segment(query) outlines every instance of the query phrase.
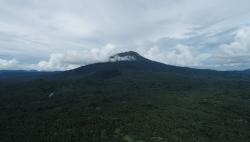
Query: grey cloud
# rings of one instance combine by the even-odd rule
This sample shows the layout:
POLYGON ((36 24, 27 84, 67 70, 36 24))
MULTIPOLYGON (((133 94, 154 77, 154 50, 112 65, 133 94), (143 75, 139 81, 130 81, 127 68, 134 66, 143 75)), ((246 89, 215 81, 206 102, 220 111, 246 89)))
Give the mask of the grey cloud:
MULTIPOLYGON (((13 59, 17 61, 12 68, 17 64, 17 68, 31 68, 43 70, 62 70, 103 60, 104 54, 94 58, 87 55, 93 50, 102 50, 105 45, 111 44, 116 47, 116 51, 135 50, 148 57, 154 52, 155 60, 182 66, 194 66, 204 68, 227 69, 239 69, 246 68, 248 65, 242 65, 249 57, 242 59, 237 58, 225 53, 232 51, 232 44, 236 43, 235 38, 236 32, 250 24, 249 0, 211 0, 207 1, 191 0, 157 0, 153 1, 137 0, 105 0, 101 1, 93 0, 74 0, 70 1, 64 0, 28 0, 24 1, 14 0, 8 1, 4 0, 0 0, 0 58, 3 61, 0 68, 9 68, 2 64, 13 59), (234 60, 237 66, 226 67, 227 61, 221 58, 221 55, 215 58, 217 60, 211 60, 208 55, 218 55, 214 53, 219 53, 228 58, 234 60), (74 60, 69 57, 74 53, 80 53, 74 60), (65 56, 68 60, 63 60, 65 56), (156 49, 160 51, 156 53, 156 49), (186 62, 180 61, 184 59, 186 62)), ((241 47, 243 42, 239 42, 241 47)), ((245 38, 241 40, 249 40, 245 38)), ((250 52, 248 49, 246 53, 250 52)))

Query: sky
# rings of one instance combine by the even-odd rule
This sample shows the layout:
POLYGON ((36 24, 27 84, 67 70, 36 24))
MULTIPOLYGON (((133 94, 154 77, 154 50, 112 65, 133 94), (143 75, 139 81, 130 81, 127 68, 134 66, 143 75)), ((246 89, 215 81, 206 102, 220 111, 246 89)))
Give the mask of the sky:
POLYGON ((242 70, 250 68, 250 0, 0 0, 0 70, 36 70, 45 71, 67 70, 93 63, 107 61, 109 56, 117 53, 131 50, 137 52, 143 56, 150 59, 172 65, 220 70, 242 70))

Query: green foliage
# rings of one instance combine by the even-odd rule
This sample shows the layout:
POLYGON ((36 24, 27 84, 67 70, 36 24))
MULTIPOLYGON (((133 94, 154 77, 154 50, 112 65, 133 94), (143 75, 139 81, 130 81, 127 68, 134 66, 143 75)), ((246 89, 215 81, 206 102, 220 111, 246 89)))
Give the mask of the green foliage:
POLYGON ((222 78, 202 76, 197 77, 184 75, 178 73, 154 72, 122 72, 115 70, 116 71, 98 72, 91 77, 62 78, 50 79, 42 79, 24 83, 5 85, 1 85, 0 90, 0 142, 7 142, 101 142, 207 142, 246 142, 250 140, 250 81, 246 80, 231 78, 222 78), (52 97, 48 97, 51 92, 55 93, 52 97), (106 79, 105 74, 109 75, 106 79))

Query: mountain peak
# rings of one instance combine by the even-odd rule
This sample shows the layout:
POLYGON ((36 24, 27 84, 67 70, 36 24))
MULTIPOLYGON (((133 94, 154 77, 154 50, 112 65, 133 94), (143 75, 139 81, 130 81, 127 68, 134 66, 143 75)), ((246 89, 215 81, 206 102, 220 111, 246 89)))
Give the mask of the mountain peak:
POLYGON ((131 51, 126 51, 128 52, 124 52, 113 55, 109 57, 109 62, 113 62, 126 61, 138 61, 147 60, 147 59, 143 57, 139 54, 137 52, 131 51))

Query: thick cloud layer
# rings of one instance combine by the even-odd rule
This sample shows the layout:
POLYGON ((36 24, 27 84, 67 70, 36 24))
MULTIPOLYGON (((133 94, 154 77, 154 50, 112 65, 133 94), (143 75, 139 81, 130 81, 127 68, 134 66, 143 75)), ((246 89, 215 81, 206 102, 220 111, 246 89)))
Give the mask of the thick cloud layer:
POLYGON ((14 0, 8 1, 4 0, 0 0, 0 69, 26 69, 49 70, 65 70, 96 62, 102 62, 107 60, 108 56, 121 51, 133 50, 138 52, 144 56, 151 59, 173 65, 186 66, 200 68, 209 68, 221 70, 230 70, 250 68, 250 11, 249 7, 250 3, 248 0, 208 0, 204 1, 196 0, 156 0, 152 1, 138 0, 70 0, 24 0, 26 1, 14 0))

